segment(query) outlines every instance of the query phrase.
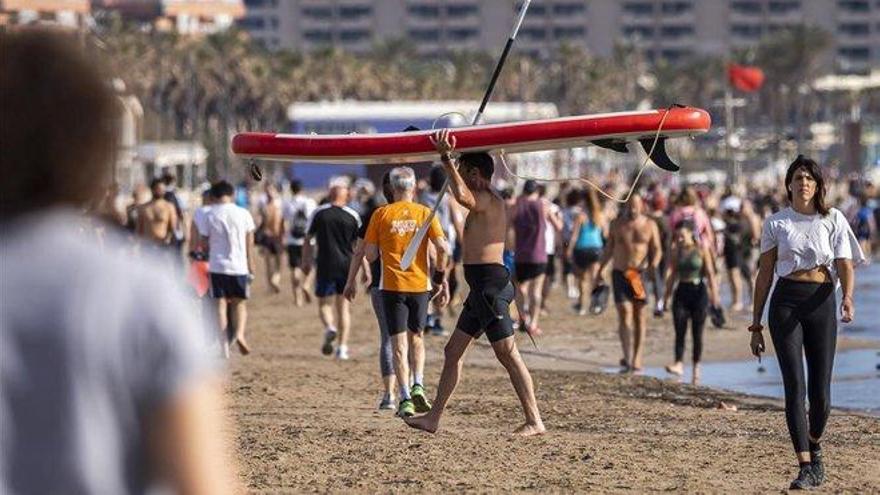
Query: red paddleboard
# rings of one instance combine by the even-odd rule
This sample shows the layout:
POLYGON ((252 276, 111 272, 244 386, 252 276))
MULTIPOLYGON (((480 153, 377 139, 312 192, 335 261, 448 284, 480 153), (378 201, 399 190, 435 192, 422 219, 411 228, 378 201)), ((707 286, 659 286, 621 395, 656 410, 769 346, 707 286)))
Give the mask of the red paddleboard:
MULTIPOLYGON (((688 107, 667 109, 587 115, 531 121, 461 127, 450 129, 457 142, 456 152, 503 151, 508 154, 524 152, 579 147, 592 144, 622 152, 627 152, 626 143, 638 140, 646 150, 651 148, 662 122, 660 137, 651 156, 658 165, 671 171, 679 168, 666 157, 664 145, 666 139, 692 136, 708 131, 711 121, 709 114, 701 109, 688 107)), ((272 160, 329 163, 383 164, 434 161, 438 155, 429 138, 435 131, 415 131, 394 133, 331 135, 303 134, 237 133, 232 142, 232 149, 239 157, 272 160)))

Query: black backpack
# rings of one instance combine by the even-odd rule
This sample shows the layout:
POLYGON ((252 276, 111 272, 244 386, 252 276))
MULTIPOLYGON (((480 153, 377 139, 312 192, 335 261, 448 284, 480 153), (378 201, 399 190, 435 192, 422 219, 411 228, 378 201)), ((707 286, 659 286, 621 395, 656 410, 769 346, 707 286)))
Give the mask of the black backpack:
POLYGON ((305 208, 299 208, 295 214, 292 222, 291 231, 291 236, 296 239, 301 239, 305 238, 306 234, 306 230, 308 223, 308 218, 305 213, 305 208))

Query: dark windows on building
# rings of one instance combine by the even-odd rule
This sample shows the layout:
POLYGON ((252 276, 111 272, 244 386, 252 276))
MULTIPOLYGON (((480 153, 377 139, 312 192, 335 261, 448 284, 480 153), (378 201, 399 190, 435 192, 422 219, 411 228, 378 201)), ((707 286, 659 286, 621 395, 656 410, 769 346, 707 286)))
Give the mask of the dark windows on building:
POLYGON ((447 30, 447 38, 451 40, 460 40, 458 41, 470 40, 479 37, 479 31, 474 28, 455 28, 447 30))
POLYGON ((301 12, 304 17, 308 17, 314 19, 331 19, 333 16, 332 8, 328 6, 306 6, 302 8, 301 12))
POLYGON ((870 47, 842 47, 837 50, 839 56, 852 60, 861 61, 867 61, 870 57, 870 47))
POLYGON ((763 30, 761 25, 739 24, 733 24, 730 29, 731 33, 736 36, 750 38, 757 38, 763 35, 763 30))
POLYGON ((408 8, 408 12, 412 15, 417 17, 426 18, 437 18, 440 14, 440 10, 439 6, 427 4, 418 4, 414 5, 410 5, 408 8))
POLYGON ((768 5, 768 11, 773 14, 786 14, 790 12, 798 11, 801 8, 800 1, 794 1, 790 0, 788 1, 771 1, 768 5))
POLYGON ((838 3, 838 7, 842 9, 850 12, 861 13, 868 13, 870 10, 870 3, 866 0, 839 0, 838 3))
POLYGON ((663 26, 661 29, 661 36, 665 38, 680 38, 693 35, 694 33, 694 28, 691 26, 663 26))
POLYGON ((623 6, 623 11, 628 14, 639 16, 643 16, 652 15, 654 12, 654 5, 649 2, 626 2, 623 6))
POLYGON ((456 18, 459 17, 465 17, 477 14, 479 13, 479 6, 472 4, 462 4, 458 5, 451 5, 447 6, 446 10, 448 17, 456 18))
POLYGON ((520 32, 525 38, 533 40, 545 40, 547 37, 547 30, 543 28, 535 27, 526 27, 522 28, 520 32))
POLYGON ((315 43, 330 43, 332 40, 332 36, 331 32, 323 30, 308 30, 303 33, 304 39, 310 42, 315 43))
POLYGON ((440 31, 437 29, 412 29, 408 31, 409 38, 414 41, 425 42, 435 42, 440 40, 440 31))
POLYGON ((693 5, 691 2, 683 1, 679 1, 675 2, 663 2, 661 11, 665 15, 680 15, 689 12, 693 9, 693 5))
POLYGON ((838 33, 853 36, 865 36, 870 34, 870 23, 843 23, 838 26, 838 33))
POLYGON ((585 36, 586 32, 585 28, 581 26, 574 26, 570 27, 558 27, 554 28, 553 32, 555 38, 560 40, 565 39, 582 38, 585 36))
POLYGON ((730 10, 736 13, 751 15, 754 15, 762 13, 762 6, 760 2, 754 1, 734 1, 730 3, 730 10))
POLYGON ((368 5, 351 5, 347 6, 343 6, 339 7, 339 14, 341 18, 346 19, 358 19, 364 17, 370 16, 372 13, 372 7, 368 5))
POLYGON ((357 30, 354 29, 350 30, 344 30, 340 32, 340 40, 345 43, 353 43, 363 41, 369 39, 371 36, 369 31, 365 30, 357 30))
POLYGON ((654 35, 654 28, 647 26, 625 26, 623 29, 624 36, 629 37, 636 37, 644 39, 651 39, 654 35))
POLYGON ((579 15, 584 13, 587 7, 582 3, 561 3, 553 5, 553 11, 554 15, 571 16, 579 15))
POLYGON ((237 21, 238 26, 246 30, 262 30, 266 28, 265 18, 256 16, 249 16, 241 19, 237 21))
POLYGON ((258 8, 277 7, 278 3, 278 0, 244 0, 244 5, 249 8, 258 8))

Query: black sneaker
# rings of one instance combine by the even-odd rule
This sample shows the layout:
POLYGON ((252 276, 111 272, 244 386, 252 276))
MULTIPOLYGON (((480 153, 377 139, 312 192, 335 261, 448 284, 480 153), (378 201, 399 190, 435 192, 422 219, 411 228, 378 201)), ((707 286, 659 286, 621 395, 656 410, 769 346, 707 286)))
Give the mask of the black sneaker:
POLYGON ((789 488, 791 490, 806 490, 818 486, 815 476, 810 465, 805 465, 801 467, 797 478, 792 481, 789 488))
POLYGON ((826 479, 825 470, 824 464, 822 456, 822 450, 816 451, 811 451, 811 467, 816 484, 816 486, 820 486, 826 479))

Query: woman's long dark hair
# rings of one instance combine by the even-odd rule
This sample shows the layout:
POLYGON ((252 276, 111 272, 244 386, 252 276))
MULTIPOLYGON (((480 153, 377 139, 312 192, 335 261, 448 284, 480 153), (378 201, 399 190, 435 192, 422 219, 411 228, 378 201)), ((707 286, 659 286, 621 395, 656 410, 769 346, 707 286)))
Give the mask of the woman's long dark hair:
POLYGON ((787 171, 785 179, 785 185, 788 199, 791 204, 792 200, 792 192, 790 188, 795 172, 799 169, 804 167, 817 182, 816 192, 813 198, 813 202, 817 212, 823 216, 828 215, 830 211, 825 201, 826 185, 823 173, 821 168, 815 160, 799 155, 790 165, 787 171))

